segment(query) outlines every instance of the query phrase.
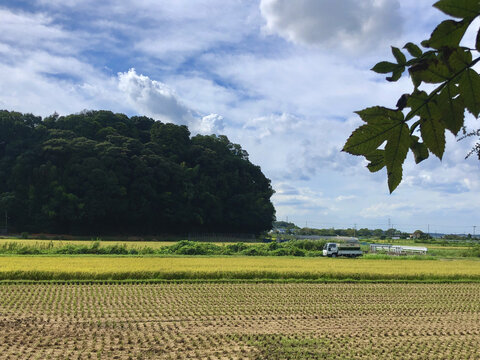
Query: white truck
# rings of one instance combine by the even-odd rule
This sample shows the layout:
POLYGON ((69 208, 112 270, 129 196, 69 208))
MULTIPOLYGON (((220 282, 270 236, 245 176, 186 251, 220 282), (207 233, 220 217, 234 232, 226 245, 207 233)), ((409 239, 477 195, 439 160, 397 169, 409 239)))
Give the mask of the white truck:
POLYGON ((326 243, 323 249, 323 256, 332 257, 342 256, 351 257, 355 257, 362 256, 363 253, 358 242, 352 242, 354 243, 348 242, 350 243, 326 243))

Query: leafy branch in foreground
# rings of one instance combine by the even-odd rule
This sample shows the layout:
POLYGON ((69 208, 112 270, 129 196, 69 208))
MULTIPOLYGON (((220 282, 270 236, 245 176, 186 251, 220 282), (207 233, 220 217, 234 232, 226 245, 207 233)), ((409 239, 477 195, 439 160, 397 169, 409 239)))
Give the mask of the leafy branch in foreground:
MULTIPOLYGON (((445 135, 446 129, 456 136, 462 129, 466 135, 464 122, 466 110, 478 119, 480 112, 480 76, 473 68, 480 60, 480 28, 477 33, 475 48, 462 47, 460 43, 473 20, 480 15, 480 0, 441 0, 432 5, 444 13, 460 20, 445 20, 436 27, 429 39, 420 42, 425 51, 411 41, 403 47, 407 54, 395 46, 391 49, 396 62, 381 61, 370 70, 383 74, 390 74, 385 80, 392 82, 398 81, 407 70, 414 87, 413 91, 400 97, 394 110, 379 105, 356 112, 365 123, 352 133, 343 147, 343 151, 356 155, 364 156, 369 162, 367 168, 372 172, 376 172, 386 167, 390 193, 394 191, 402 180, 403 164, 410 149, 417 164, 428 158, 430 152, 442 160, 445 149, 445 135), (421 88, 422 83, 438 85, 429 92, 421 88), (419 129, 419 136, 413 134, 419 129)), ((470 153, 476 152, 480 156, 480 148, 478 144, 470 153)))

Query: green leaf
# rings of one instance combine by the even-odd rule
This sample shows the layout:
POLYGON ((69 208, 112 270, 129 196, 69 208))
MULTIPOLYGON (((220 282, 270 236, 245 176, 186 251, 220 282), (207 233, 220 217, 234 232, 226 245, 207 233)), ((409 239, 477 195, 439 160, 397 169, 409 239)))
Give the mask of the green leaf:
POLYGON ((404 119, 403 113, 400 111, 379 106, 375 106, 358 111, 354 112, 359 115, 364 122, 369 123, 375 123, 379 121, 382 122, 386 119, 388 119, 394 122, 402 122, 404 119))
POLYGON ((406 94, 402 94, 402 95, 399 99, 396 104, 397 109, 401 111, 402 110, 407 106, 407 102, 408 100, 409 94, 405 93, 406 94))
POLYGON ((410 147, 414 155, 414 157, 416 164, 420 163, 421 162, 429 157, 429 154, 428 149, 424 143, 420 143, 418 137, 416 136, 412 136, 412 141, 410 147))
POLYGON ((470 21, 463 20, 458 22, 453 20, 445 20, 437 26, 435 30, 432 33, 430 39, 422 42, 423 47, 430 47, 435 49, 439 49, 443 47, 457 47, 465 33, 470 21))
POLYGON ((456 86, 450 83, 444 87, 440 93, 436 98, 436 101, 440 110, 441 118, 447 129, 451 131, 456 136, 464 124, 464 105, 461 97, 458 97, 459 92, 456 86))
POLYGON ((405 67, 403 66, 401 66, 394 71, 393 72, 391 77, 386 77, 386 80, 390 82, 394 82, 398 81, 401 77, 405 69, 405 67))
POLYGON ((409 68, 409 72, 411 77, 414 84, 420 84, 421 82, 430 83, 441 83, 449 79, 451 74, 448 68, 445 64, 441 62, 437 59, 427 59, 409 68))
POLYGON ((393 192, 402 180, 402 167, 408 152, 411 141, 409 130, 408 126, 404 123, 396 127, 389 133, 389 137, 385 149, 385 163, 387 168, 388 182, 390 193, 393 192))
POLYGON ((356 129, 350 136, 347 141, 342 150, 349 153, 353 155, 362 155, 366 156, 378 148, 382 143, 386 141, 388 137, 388 133, 393 128, 392 124, 385 123, 383 126, 379 125, 363 125, 356 129))
POLYGON ((388 73, 392 72, 398 68, 399 67, 398 64, 393 63, 385 61, 384 61, 377 63, 371 70, 377 73, 385 74, 388 73))
POLYGON ((405 65, 407 60, 406 59, 405 55, 403 54, 399 48, 395 47, 392 46, 391 49, 392 49, 392 53, 397 61, 399 65, 405 65))
POLYGON ((461 48, 456 48, 448 53, 444 52, 445 56, 445 60, 448 65, 451 69, 452 75, 470 66, 472 59, 472 54, 469 50, 465 50, 461 48))
POLYGON ((477 0, 441 0, 432 5, 437 8, 443 12, 454 17, 461 18, 473 18, 480 14, 480 2, 477 0))
POLYGON ((392 193, 400 183, 402 179, 403 175, 403 170, 402 166, 398 167, 387 169, 388 185, 390 193, 392 193))
POLYGON ((362 155, 366 156, 374 151, 389 138, 390 133, 403 124, 404 117, 402 112, 382 107, 372 107, 356 112, 367 124, 356 129, 351 135, 344 146, 342 150, 354 155, 362 155))
POLYGON ((435 102, 431 101, 429 97, 426 92, 416 90, 409 96, 407 102, 407 106, 412 109, 406 116, 405 120, 409 120, 415 116, 418 116, 422 118, 433 118, 439 119, 441 116, 440 110, 435 102))
POLYGON ((385 165, 384 150, 376 150, 373 152, 364 157, 370 162, 367 166, 370 172, 376 172, 382 169, 385 165))
POLYGON ((459 82, 459 88, 460 94, 464 102, 465 106, 474 116, 478 118, 480 111, 480 77, 478 73, 472 69, 467 69, 462 75, 459 82))
POLYGON ((404 47, 410 54, 410 55, 414 57, 418 57, 422 56, 422 50, 415 44, 411 42, 408 42, 404 47))
POLYGON ((477 31, 476 42, 476 50, 479 51, 480 51, 480 28, 478 32, 477 31))
POLYGON ((437 118, 431 117, 433 118, 423 118, 420 127, 421 135, 424 142, 428 149, 435 155, 440 159, 442 159, 445 148, 445 127, 443 123, 437 118))

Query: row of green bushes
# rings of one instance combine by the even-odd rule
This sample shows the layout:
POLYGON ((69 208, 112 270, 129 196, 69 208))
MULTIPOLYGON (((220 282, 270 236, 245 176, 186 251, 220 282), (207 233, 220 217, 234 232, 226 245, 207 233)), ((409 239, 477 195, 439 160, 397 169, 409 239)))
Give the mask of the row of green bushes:
POLYGON ((48 254, 88 254, 111 255, 224 255, 270 256, 321 256, 325 241, 297 240, 281 243, 273 242, 262 244, 255 244, 235 243, 223 245, 218 245, 211 243, 205 243, 183 240, 172 245, 160 247, 156 249, 147 246, 141 247, 129 247, 125 244, 106 245, 102 246, 99 241, 95 241, 88 245, 67 244, 62 246, 56 247, 53 242, 46 244, 26 244, 14 242, 8 242, 0 245, 0 254, 14 254, 25 255, 48 254))

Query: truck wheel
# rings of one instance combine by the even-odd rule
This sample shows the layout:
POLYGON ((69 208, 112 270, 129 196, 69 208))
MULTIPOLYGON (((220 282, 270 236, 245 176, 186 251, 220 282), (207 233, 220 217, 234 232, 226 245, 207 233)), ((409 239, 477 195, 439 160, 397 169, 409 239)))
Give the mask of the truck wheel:
POLYGON ((337 258, 337 254, 332 254, 331 256, 335 258, 336 256, 337 258))

